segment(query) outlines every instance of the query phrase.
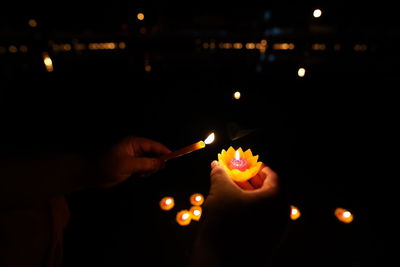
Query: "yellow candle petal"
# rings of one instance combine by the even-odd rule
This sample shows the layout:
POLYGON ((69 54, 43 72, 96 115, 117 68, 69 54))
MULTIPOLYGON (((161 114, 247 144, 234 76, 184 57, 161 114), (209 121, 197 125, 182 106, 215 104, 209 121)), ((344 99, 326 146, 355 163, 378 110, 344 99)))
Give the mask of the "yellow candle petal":
POLYGON ((224 168, 228 174, 234 181, 241 182, 246 181, 255 176, 259 171, 262 165, 262 162, 258 162, 259 155, 253 156, 251 150, 249 149, 244 152, 242 148, 240 147, 236 150, 231 146, 227 151, 223 150, 218 155, 218 161, 224 168), (236 151, 238 151, 239 151, 240 157, 247 160, 248 166, 246 170, 242 171, 238 169, 231 169, 229 168, 231 160, 235 158, 236 151))

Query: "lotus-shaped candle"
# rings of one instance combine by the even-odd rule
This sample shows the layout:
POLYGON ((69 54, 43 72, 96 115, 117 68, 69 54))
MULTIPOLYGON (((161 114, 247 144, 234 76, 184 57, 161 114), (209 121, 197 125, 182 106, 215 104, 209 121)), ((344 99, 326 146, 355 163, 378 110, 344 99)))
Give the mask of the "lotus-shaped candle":
POLYGON ((262 165, 262 162, 258 162, 259 155, 253 156, 252 151, 249 149, 244 152, 241 147, 236 151, 233 147, 229 147, 227 151, 223 150, 218 155, 218 160, 221 166, 225 169, 228 174, 234 181, 239 182, 243 182, 248 180, 255 176, 259 171, 262 165))

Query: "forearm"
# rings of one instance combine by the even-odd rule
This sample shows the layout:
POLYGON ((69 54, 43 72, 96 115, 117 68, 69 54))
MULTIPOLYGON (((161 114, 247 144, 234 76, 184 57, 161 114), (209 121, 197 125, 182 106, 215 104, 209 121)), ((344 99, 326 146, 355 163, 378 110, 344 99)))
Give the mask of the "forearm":
POLYGON ((14 205, 25 204, 72 192, 86 187, 90 185, 93 178, 95 161, 78 155, 65 155, 48 159, 44 158, 36 159, 0 160, 0 207, 6 207, 10 205, 14 205))

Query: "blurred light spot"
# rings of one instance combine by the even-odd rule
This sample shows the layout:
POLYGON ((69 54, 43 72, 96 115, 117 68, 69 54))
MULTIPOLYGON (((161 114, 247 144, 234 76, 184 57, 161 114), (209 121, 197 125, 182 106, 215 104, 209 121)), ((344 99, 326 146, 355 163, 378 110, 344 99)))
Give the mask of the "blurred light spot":
POLYGON ((165 197, 161 199, 159 203, 161 209, 166 211, 171 210, 174 206, 175 205, 174 198, 170 197, 165 197))
POLYGON ((234 93, 233 97, 237 100, 239 100, 241 97, 241 93, 238 91, 234 93))
POLYGON ((51 72, 55 69, 53 69, 53 64, 52 60, 48 54, 49 53, 45 52, 42 54, 42 58, 47 71, 50 72, 51 72))
POLYGON ((10 45, 8 49, 10 53, 14 53, 18 52, 18 48, 14 45, 11 45, 11 47, 10 45))
POLYGON ((270 10, 266 10, 264 13, 263 17, 264 21, 266 21, 270 20, 272 16, 272 12, 270 10))
POLYGON ((70 44, 63 44, 63 50, 66 51, 70 51, 72 47, 71 46, 70 44))
POLYGON ((312 49, 314 50, 318 50, 321 51, 326 50, 326 45, 322 43, 316 43, 312 45, 312 49))
POLYGON ((277 50, 293 50, 295 47, 296 46, 292 43, 275 43, 273 46, 274 49, 277 50))
POLYGON ((315 9, 313 12, 313 17, 316 18, 317 18, 321 17, 322 13, 322 10, 320 9, 315 9))
POLYGON ((119 45, 120 50, 121 49, 125 49, 126 47, 126 43, 124 42, 120 42, 119 45))
POLYGON ((270 54, 269 56, 268 54, 267 60, 270 62, 274 62, 276 60, 276 56, 274 54, 270 54))
POLYGON ((192 208, 190 210, 191 218, 194 220, 199 221, 202 214, 202 208, 199 206, 192 206, 192 208))
POLYGON ((190 196, 190 203, 195 206, 199 206, 203 204, 204 200, 204 196, 203 195, 199 193, 195 193, 190 196))
POLYGON ((28 25, 33 28, 36 27, 38 26, 36 25, 38 25, 36 20, 35 19, 31 19, 28 21, 28 25))
POLYGON ((304 77, 306 73, 306 69, 304 68, 299 68, 298 71, 298 76, 300 77, 304 77))
POLYGON ((142 13, 138 13, 137 15, 137 19, 141 21, 145 20, 144 19, 144 14, 142 13))
POLYGON ((246 45, 246 49, 252 50, 253 48, 254 50, 256 46, 255 43, 247 43, 246 45))
POLYGON ((354 46, 354 50, 357 52, 365 52, 367 49, 367 45, 363 44, 357 44, 354 46))
POLYGON ((295 206, 291 205, 290 208, 291 206, 291 211, 290 216, 291 220, 297 220, 301 215, 300 210, 295 206))
POLYGON ((242 49, 243 46, 242 43, 234 43, 233 45, 234 49, 242 49))
POLYGON ((146 64, 145 67, 145 71, 147 72, 151 72, 152 68, 150 64, 146 64))
POLYGON ((19 52, 26 53, 28 52, 28 47, 25 45, 21 45, 19 49, 21 51, 19 52))
POLYGON ((343 208, 337 208, 335 211, 335 215, 338 220, 344 223, 351 223, 354 219, 354 218, 353 214, 349 211, 343 208))
POLYGON ((191 221, 192 217, 190 212, 186 210, 181 210, 183 211, 178 212, 176 216, 176 220, 179 225, 184 226, 189 225, 191 221))

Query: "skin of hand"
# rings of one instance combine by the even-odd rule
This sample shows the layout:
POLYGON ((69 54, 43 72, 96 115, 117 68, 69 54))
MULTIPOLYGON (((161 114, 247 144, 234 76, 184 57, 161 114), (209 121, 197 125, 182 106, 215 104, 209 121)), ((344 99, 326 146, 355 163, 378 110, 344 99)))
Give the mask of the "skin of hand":
POLYGON ((270 261, 274 251, 284 235, 289 220, 290 208, 280 184, 279 176, 270 168, 264 165, 257 175, 245 183, 236 183, 231 179, 223 168, 216 160, 211 163, 211 187, 203 207, 203 213, 191 260, 191 267, 204 266, 264 266, 270 261))
POLYGON ((131 136, 124 139, 114 146, 97 162, 100 172, 101 180, 94 183, 100 183, 101 186, 106 187, 111 187, 123 182, 133 175, 143 177, 150 175, 156 172, 160 169, 164 167, 165 163, 158 157, 172 152, 164 145, 156 141, 147 138, 131 136))

